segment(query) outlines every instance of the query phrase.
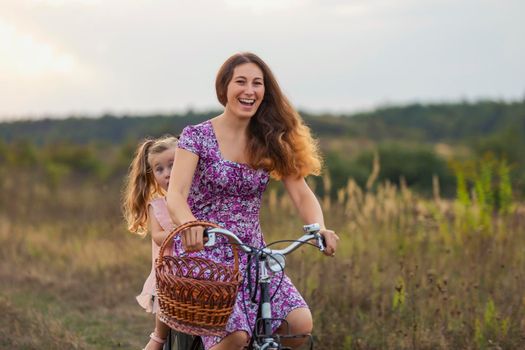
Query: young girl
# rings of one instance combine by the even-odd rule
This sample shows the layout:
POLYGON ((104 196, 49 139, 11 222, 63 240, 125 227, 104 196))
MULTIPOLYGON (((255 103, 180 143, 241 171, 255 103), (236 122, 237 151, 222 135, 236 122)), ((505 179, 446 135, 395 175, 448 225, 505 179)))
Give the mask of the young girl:
MULTIPOLYGON (((144 235, 150 230, 152 238, 152 270, 144 284, 142 292, 136 299, 141 306, 148 312, 156 314, 159 308, 155 290, 156 286, 154 265, 159 252, 160 246, 169 233, 175 227, 168 214, 165 196, 168 187, 177 141, 175 137, 167 136, 156 140, 148 139, 140 144, 130 167, 124 194, 123 209, 129 231, 144 235)), ((167 337, 169 329, 165 324, 160 321, 157 314, 154 332, 150 336, 150 340, 146 346, 145 350, 162 349, 167 337)), ((179 342, 185 337, 190 338, 190 336, 178 334, 179 342)))
MULTIPOLYGON (((282 181, 301 218, 306 224, 319 223, 322 228, 320 232, 326 240, 325 254, 335 257, 338 235, 324 226, 323 214, 319 203, 304 179, 307 175, 320 173, 321 162, 316 143, 301 118, 283 94, 269 67, 257 56, 251 53, 240 53, 229 58, 220 69, 216 79, 216 91, 219 101, 224 107, 224 113, 200 124, 186 127, 182 132, 175 157, 174 166, 179 171, 173 171, 167 199, 171 216, 176 225, 197 219, 213 222, 234 232, 248 245, 258 247, 265 246, 259 219, 259 213, 262 195, 271 176, 282 181)), ((226 328, 226 337, 203 336, 205 349, 222 350, 242 349, 246 346, 256 320, 257 308, 249 301, 248 284, 244 281, 226 328)), ((275 319, 286 319, 291 333, 298 334, 310 333, 312 329, 312 317, 307 305, 289 278, 285 276, 278 290, 271 291, 275 319)), ((175 243, 175 252, 185 251, 189 254, 230 263, 233 259, 226 249, 219 247, 203 250, 203 227, 192 227, 184 232, 180 242, 175 243)), ((287 329, 277 320, 273 324, 273 330, 279 334, 287 329)), ((246 258, 241 251, 240 271, 242 276, 247 267, 246 258)), ((287 346, 298 347, 304 339, 289 339, 287 346)))

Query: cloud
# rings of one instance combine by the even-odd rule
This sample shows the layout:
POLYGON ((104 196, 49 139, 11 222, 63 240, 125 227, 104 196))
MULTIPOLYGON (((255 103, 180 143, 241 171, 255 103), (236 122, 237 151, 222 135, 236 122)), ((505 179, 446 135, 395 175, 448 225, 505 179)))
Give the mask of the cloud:
POLYGON ((214 92, 214 77, 221 63, 234 52, 251 51, 260 55, 272 68, 285 92, 297 107, 315 110, 354 110, 386 100, 394 102, 484 96, 514 98, 523 94, 525 47, 524 43, 525 27, 520 15, 525 9, 523 0, 511 0, 501 4, 493 1, 413 0, 59 0, 1 0, 2 8, 0 21, 0 114, 25 112, 86 111, 94 113, 107 110, 119 111, 180 110, 192 106, 197 109, 219 108, 214 92))
POLYGON ((61 6, 82 5, 96 5, 102 3, 102 1, 100 0, 22 0, 24 1, 29 5, 40 5, 57 7, 61 6))
POLYGON ((14 25, 0 20, 0 70, 2 74, 14 76, 22 78, 39 78, 60 75, 66 75, 79 74, 81 68, 75 56, 62 49, 58 48, 50 43, 29 33, 26 33, 20 30, 14 25))
POLYGON ((299 7, 303 7, 308 4, 308 0, 249 0, 251 1, 243 0, 224 0, 225 4, 229 7, 235 10, 248 10, 258 15, 281 11, 286 11, 295 8, 299 7))

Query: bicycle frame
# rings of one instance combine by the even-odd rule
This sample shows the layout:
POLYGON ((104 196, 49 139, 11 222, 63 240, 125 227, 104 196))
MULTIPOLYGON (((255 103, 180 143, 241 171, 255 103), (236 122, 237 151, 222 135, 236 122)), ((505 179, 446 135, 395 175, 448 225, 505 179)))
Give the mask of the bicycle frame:
MULTIPOLYGON (((319 233, 321 227, 317 224, 312 224, 303 226, 304 235, 285 248, 278 250, 271 249, 266 247, 262 248, 255 248, 244 244, 233 232, 220 228, 205 229, 208 239, 204 246, 210 247, 216 244, 216 233, 221 234, 230 238, 232 244, 238 244, 241 249, 248 254, 257 258, 256 262, 258 270, 258 285, 260 286, 259 317, 256 321, 256 326, 250 344, 249 349, 259 350, 282 349, 280 338, 295 337, 292 335, 284 336, 274 335, 272 329, 272 321, 278 320, 272 317, 272 312, 270 292, 271 274, 267 271, 280 272, 285 268, 285 256, 311 240, 316 240, 319 250, 324 252, 325 246, 323 237, 319 233), (262 334, 258 334, 260 329, 262 334)), ((286 320, 278 319, 286 324, 286 320)))

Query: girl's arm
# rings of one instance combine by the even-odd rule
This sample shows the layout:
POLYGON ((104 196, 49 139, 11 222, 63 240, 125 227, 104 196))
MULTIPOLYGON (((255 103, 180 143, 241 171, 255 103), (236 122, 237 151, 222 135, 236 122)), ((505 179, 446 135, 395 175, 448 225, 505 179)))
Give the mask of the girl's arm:
POLYGON ((161 246, 163 242, 169 233, 164 230, 163 229, 155 217, 154 208, 150 205, 148 210, 149 222, 149 229, 151 233, 153 241, 159 246, 161 246))
MULTIPOLYGON (((187 222, 196 220, 187 202, 188 197, 192 182, 199 158, 196 154, 186 150, 178 148, 175 153, 174 161, 171 172, 167 196, 167 200, 168 210, 173 222, 178 226, 187 222)), ((185 231, 181 238, 183 246, 186 251, 195 251, 203 248, 203 229, 200 227, 193 227, 185 231)))
POLYGON ((326 243, 325 255, 334 256, 337 248, 337 242, 339 238, 334 231, 326 229, 322 210, 318 200, 313 192, 307 184, 304 178, 296 178, 292 176, 283 179, 283 184, 301 218, 305 224, 319 223, 321 227, 320 234, 324 236, 326 243))

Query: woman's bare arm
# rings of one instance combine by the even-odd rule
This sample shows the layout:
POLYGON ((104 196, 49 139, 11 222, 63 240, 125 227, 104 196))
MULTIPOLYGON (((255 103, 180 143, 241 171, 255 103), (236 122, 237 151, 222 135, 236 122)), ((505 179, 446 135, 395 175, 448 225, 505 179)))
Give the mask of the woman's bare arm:
POLYGON ((334 231, 326 229, 322 210, 320 204, 315 195, 306 182, 304 178, 286 177, 283 181, 284 186, 300 216, 302 220, 305 224, 318 223, 321 225, 321 229, 320 233, 324 236, 326 243, 325 255, 334 256, 337 248, 337 242, 339 238, 334 231))
MULTIPOLYGON (((187 200, 199 158, 196 154, 186 150, 178 148, 176 151, 168 188, 167 200, 168 210, 173 221, 177 226, 187 222, 196 220, 187 202, 187 200)), ((203 248, 203 229, 200 227, 193 227, 185 231, 182 237, 182 243, 185 250, 190 251, 195 251, 203 248)))

